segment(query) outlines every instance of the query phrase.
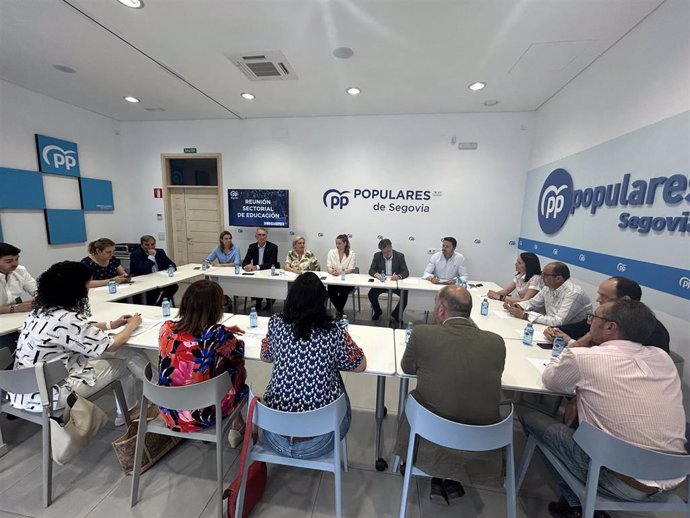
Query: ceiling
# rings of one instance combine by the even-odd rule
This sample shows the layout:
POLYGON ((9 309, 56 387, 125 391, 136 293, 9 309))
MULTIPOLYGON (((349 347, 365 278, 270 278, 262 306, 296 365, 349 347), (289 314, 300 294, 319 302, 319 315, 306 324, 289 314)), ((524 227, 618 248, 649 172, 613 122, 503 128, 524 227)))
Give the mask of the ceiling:
POLYGON ((144 9, 128 9, 114 0, 0 0, 0 79, 121 121, 213 119, 388 114, 530 111, 538 108, 660 5, 663 0, 146 0, 144 9), (294 80, 252 82, 227 58, 228 54, 281 51, 298 77, 294 80), (338 47, 350 47, 355 54, 349 59, 337 59, 332 52, 338 47), (487 88, 472 93, 466 86, 475 81, 487 82, 487 88), (350 85, 360 87, 363 93, 353 97, 344 92, 350 85), (59 72, 53 65, 67 66, 77 71, 73 74, 59 72), (250 102, 239 97, 242 92, 252 92, 257 98, 250 102), (125 103, 125 94, 140 98, 140 104, 125 103), (495 106, 484 106, 486 100, 500 101, 495 106))

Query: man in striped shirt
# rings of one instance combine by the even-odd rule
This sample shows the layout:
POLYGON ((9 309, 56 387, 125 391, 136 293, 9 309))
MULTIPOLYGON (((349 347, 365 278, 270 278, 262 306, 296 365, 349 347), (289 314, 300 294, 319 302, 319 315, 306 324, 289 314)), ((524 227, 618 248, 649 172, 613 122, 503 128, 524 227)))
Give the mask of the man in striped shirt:
MULTIPOLYGON (((547 366, 542 377, 545 387, 555 392, 576 394, 580 422, 587 422, 610 435, 644 448, 675 454, 685 453, 685 414, 682 402, 681 383, 675 366, 668 354, 656 347, 642 345, 653 331, 656 320, 652 311, 641 302, 625 298, 602 304, 588 317, 593 346, 569 346, 547 366)), ((520 416, 527 435, 534 433, 537 439, 548 447, 580 481, 586 482, 589 458, 573 439, 574 429, 536 411, 520 416)), ((684 480, 637 480, 603 468, 599 480, 599 491, 626 500, 653 501, 658 493, 674 489, 684 480)), ((558 479, 563 498, 560 502, 549 504, 549 511, 555 518, 572 518, 580 516, 579 500, 563 480, 558 479)), ((599 512, 595 516, 605 517, 607 513, 599 512)))

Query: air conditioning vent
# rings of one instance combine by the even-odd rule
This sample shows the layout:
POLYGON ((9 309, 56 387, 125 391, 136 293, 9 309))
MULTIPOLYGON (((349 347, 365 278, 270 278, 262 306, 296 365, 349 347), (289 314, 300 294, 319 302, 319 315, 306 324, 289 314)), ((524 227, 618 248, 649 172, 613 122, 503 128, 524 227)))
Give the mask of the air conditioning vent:
POLYGON ((252 81, 283 80, 294 80, 298 78, 288 61, 281 51, 269 51, 267 52, 251 52, 226 54, 226 57, 242 71, 245 76, 252 81))

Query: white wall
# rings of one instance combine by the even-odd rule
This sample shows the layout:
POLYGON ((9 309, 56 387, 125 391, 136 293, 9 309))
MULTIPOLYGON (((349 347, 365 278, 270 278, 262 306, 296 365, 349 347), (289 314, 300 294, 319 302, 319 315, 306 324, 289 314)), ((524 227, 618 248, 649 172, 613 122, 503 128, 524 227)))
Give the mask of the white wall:
MULTIPOLYGON (((350 233, 360 268, 367 270, 381 234, 392 239, 395 248, 406 254, 412 274, 420 276, 428 258, 427 248, 439 248, 442 235, 454 235, 460 242, 458 249, 467 257, 471 277, 507 282, 511 277, 516 248, 507 243, 516 239, 531 140, 532 114, 521 113, 269 119, 242 121, 196 121, 121 124, 125 159, 124 173, 138 188, 132 190, 128 207, 142 216, 132 224, 132 234, 164 232, 164 225, 156 220, 156 214, 163 212, 163 202, 152 198, 152 188, 162 185, 160 153, 180 153, 184 147, 196 147, 199 152, 222 152, 224 197, 228 188, 290 188, 290 230, 271 229, 269 239, 279 244, 279 257, 282 262, 292 240, 291 232, 306 235, 307 245, 323 262, 338 233, 350 233), (351 190, 358 188, 441 190, 442 194, 429 200, 430 213, 374 213, 371 202, 352 200, 344 210, 330 210, 323 205, 322 196, 327 189, 351 190), (461 141, 479 142, 478 151, 460 151, 450 141, 454 135, 461 141)), ((231 229, 244 254, 253 237, 253 229, 245 229, 243 234, 231 229)))
MULTIPOLYGON (((619 181, 624 172, 630 172, 637 178, 678 173, 690 175, 690 118, 686 112, 690 109, 690 41, 688 37, 690 10, 685 0, 668 0, 637 27, 535 113, 535 132, 521 234, 535 240, 549 241, 536 222, 536 198, 546 175, 555 168, 573 166, 585 156, 591 165, 598 150, 629 150, 626 154, 600 153, 599 167, 594 167, 575 180, 581 187, 619 181), (658 128, 667 127, 675 123, 675 133, 661 142, 653 140, 658 128), (640 135, 651 136, 634 149, 631 143, 640 135), (650 156, 657 163, 649 163, 650 156)), ((626 235, 608 223, 607 216, 588 222, 579 213, 580 223, 565 228, 552 239, 560 244, 690 269, 690 242, 686 236, 651 233, 645 237, 626 235)), ((669 328, 672 348, 690 362, 690 304, 688 300, 643 287, 643 300, 656 310, 658 318, 669 328)), ((576 267, 573 274, 593 295, 603 275, 576 267)), ((674 208, 656 204, 655 211, 660 215, 675 214, 688 209, 686 203, 674 208)), ((686 365, 684 381, 690 380, 690 365, 686 365)))
MULTIPOLYGON (((128 215, 123 209, 126 186, 116 181, 122 162, 122 153, 117 122, 107 118, 0 80, 0 166, 37 171, 38 167, 35 134, 43 134, 78 143, 81 175, 88 177, 115 180, 113 185, 115 212, 86 213, 85 220, 88 241, 105 235, 117 241, 128 236, 128 215)), ((5 241, 13 244, 22 250, 21 261, 35 277, 56 261, 68 259, 78 260, 86 255, 86 243, 49 246, 43 211, 0 210, 0 217, 5 241)), ((49 175, 44 175, 47 208, 80 209, 79 187, 74 179, 49 175)))

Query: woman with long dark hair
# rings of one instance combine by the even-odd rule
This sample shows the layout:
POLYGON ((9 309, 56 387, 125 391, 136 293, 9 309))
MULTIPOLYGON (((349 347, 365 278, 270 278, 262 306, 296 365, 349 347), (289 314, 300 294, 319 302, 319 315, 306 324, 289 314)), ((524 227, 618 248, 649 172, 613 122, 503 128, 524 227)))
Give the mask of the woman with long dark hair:
POLYGON ((241 258, 240 247, 232 243, 233 235, 228 231, 222 231, 219 236, 219 245, 206 257, 206 261, 211 265, 216 259, 218 262, 217 266, 226 267, 233 267, 236 265, 241 265, 241 258))
MULTIPOLYGON (((53 387, 56 409, 64 405, 64 400, 72 391, 84 397, 88 397, 117 379, 121 380, 129 409, 134 409, 138 401, 135 376, 141 378, 147 361, 137 353, 120 349, 141 323, 140 315, 123 315, 114 321, 95 323, 89 322, 90 310, 88 296, 88 284, 92 278, 92 271, 85 265, 79 262, 65 261, 53 265, 39 277, 34 301, 35 307, 24 323, 17 345, 14 369, 31 367, 39 361, 62 360, 69 373, 62 388, 53 387), (122 327, 121 331, 112 337, 105 331, 122 327)), ((12 406, 31 411, 41 411, 40 394, 12 394, 12 406)), ((119 414, 115 424, 124 423, 124 418, 119 414)))
MULTIPOLYGON (((345 390, 339 370, 362 372, 366 367, 366 359, 362 350, 352 340, 343 321, 334 321, 326 308, 327 292, 318 276, 312 272, 307 272, 297 277, 288 293, 283 313, 275 314, 269 319, 268 332, 262 343, 261 360, 273 363, 272 375, 262 400, 268 407, 287 412, 305 412, 321 408, 335 401, 345 390)), ((265 438, 272 448, 283 455, 299 458, 316 458, 333 449, 333 434, 304 438, 293 438, 265 431, 265 438)), ((341 425, 340 436, 344 437, 349 429, 351 414, 348 399, 348 411, 341 425)))
MULTIPOLYGON (((235 336, 243 333, 237 326, 227 327, 220 323, 223 316, 223 292, 219 285, 209 280, 200 280, 190 285, 184 294, 180 306, 178 320, 164 322, 159 335, 159 385, 170 386, 184 386, 202 382, 227 372, 232 377, 232 388, 222 400, 222 413, 227 416, 240 404, 248 392, 244 362, 244 343, 235 336)), ((176 431, 189 432, 198 431, 215 424, 215 406, 200 409, 178 410, 160 409, 161 415, 168 427, 176 431)), ((241 416, 235 422, 229 437, 232 447, 236 446, 241 440, 240 432, 244 425, 241 416)))
POLYGON ((499 291, 489 290, 487 296, 492 299, 504 301, 508 303, 516 303, 522 301, 528 300, 535 296, 543 287, 543 281, 541 277, 541 268, 539 259, 534 253, 528 252, 523 252, 517 257, 515 265, 516 274, 513 279, 506 287, 499 291), (511 295, 515 290, 515 295, 511 295))

